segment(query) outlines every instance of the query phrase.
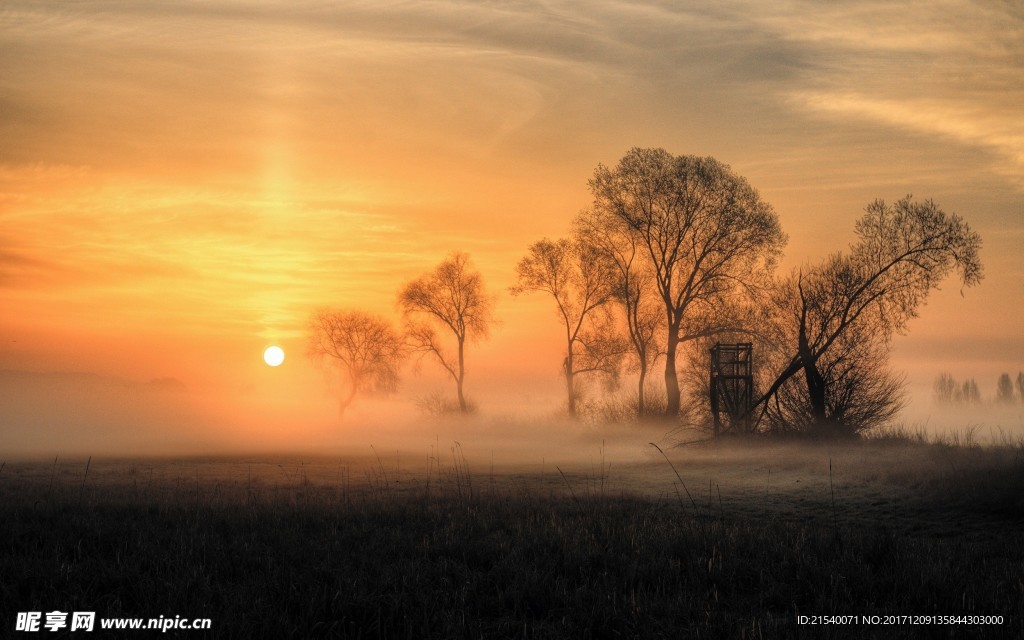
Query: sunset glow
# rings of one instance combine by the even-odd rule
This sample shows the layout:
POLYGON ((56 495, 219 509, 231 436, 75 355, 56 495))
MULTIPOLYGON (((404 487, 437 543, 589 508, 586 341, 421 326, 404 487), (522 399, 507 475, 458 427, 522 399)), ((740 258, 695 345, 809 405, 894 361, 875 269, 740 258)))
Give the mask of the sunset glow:
MULTIPOLYGON (((982 237, 986 280, 962 295, 954 282, 940 290, 893 345, 893 363, 908 377, 916 419, 928 419, 931 380, 946 370, 992 387, 999 374, 1024 368, 1024 110, 1024 13, 1016 3, 983 2, 814 4, 754 2, 641 5, 631 2, 516 4, 259 2, 64 4, 14 0, 0 10, 0 370, 26 386, 38 375, 60 374, 68 385, 101 379, 159 395, 194 431, 156 428, 124 437, 155 446, 231 445, 241 433, 273 447, 302 429, 309 439, 339 437, 335 375, 304 356, 310 314, 323 307, 367 310, 400 323, 395 297, 403 285, 456 250, 469 253, 495 299, 496 325, 488 342, 471 346, 467 370, 477 403, 494 414, 557 410, 561 359, 559 325, 545 301, 510 297, 517 263, 534 241, 566 235, 577 212, 591 203, 587 183, 598 163, 613 164, 633 146, 663 147, 673 153, 713 156, 747 179, 774 208, 788 237, 782 272, 844 250, 853 239, 853 222, 874 198, 928 197, 966 218, 982 237)), ((55 409, 44 418, 16 407, 3 419, 2 435, 18 449, 47 452, 65 415, 85 425, 68 437, 82 451, 133 447, 101 425, 145 422, 151 412, 111 403, 55 409)), ((346 424, 368 423, 389 411, 415 417, 417 400, 447 387, 443 371, 410 365, 384 410, 369 402, 346 413, 346 424)))

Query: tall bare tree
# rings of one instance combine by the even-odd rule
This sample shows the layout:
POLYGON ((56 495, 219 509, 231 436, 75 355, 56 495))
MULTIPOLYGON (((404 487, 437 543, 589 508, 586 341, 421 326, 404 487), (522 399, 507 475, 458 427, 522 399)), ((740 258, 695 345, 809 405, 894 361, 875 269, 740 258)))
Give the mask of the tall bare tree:
POLYGON ((959 216, 947 214, 931 201, 916 202, 909 196, 889 205, 879 199, 868 206, 864 215, 855 225, 857 239, 848 254, 835 254, 819 266, 795 273, 783 286, 790 292, 782 308, 787 310, 796 336, 788 363, 755 405, 766 403, 791 377, 802 372, 814 421, 823 427, 830 423, 828 389, 820 363, 850 331, 863 330, 887 342, 894 332, 903 332, 909 320, 916 317, 928 294, 953 272, 958 273, 964 287, 975 285, 982 280, 982 266, 978 256, 982 240, 959 216))
POLYGON ((577 377, 583 374, 598 372, 613 376, 617 375, 626 346, 615 333, 610 318, 601 313, 602 307, 612 299, 616 280, 613 265, 606 254, 597 247, 577 238, 554 240, 544 239, 532 245, 527 254, 517 265, 518 284, 510 289, 515 296, 532 291, 547 293, 554 299, 565 333, 566 354, 563 361, 563 372, 568 400, 568 411, 571 416, 577 415, 579 394, 577 377))
POLYGON ((310 319, 308 335, 308 354, 315 359, 321 360, 328 359, 342 374, 344 388, 340 397, 339 409, 342 416, 359 392, 373 390, 389 392, 396 388, 398 380, 398 369, 402 359, 404 346, 402 338, 387 320, 382 317, 360 311, 322 309, 315 312, 310 319))
POLYGON ((637 386, 637 416, 646 416, 646 392, 648 373, 662 352, 657 345, 664 328, 665 315, 655 294, 655 277, 638 243, 638 238, 635 234, 622 232, 621 226, 607 217, 596 215, 591 208, 581 212, 576 220, 576 232, 578 236, 604 252, 613 267, 612 272, 615 278, 612 290, 612 299, 621 305, 626 324, 627 334, 638 377, 637 386))
POLYGON ((677 371, 677 351, 680 343, 698 337, 739 329, 726 323, 713 311, 740 289, 752 291, 763 285, 786 241, 775 212, 744 179, 713 158, 672 155, 662 149, 631 149, 613 169, 599 164, 590 183, 595 213, 619 225, 622 231, 635 236, 653 270, 657 292, 662 304, 667 326, 665 377, 668 416, 676 416, 680 408, 680 388, 677 371), (707 321, 699 323, 688 322, 699 315, 707 321))
POLYGON ((412 348, 426 354, 431 354, 455 382, 460 410, 465 414, 469 409, 464 393, 465 371, 465 347, 468 340, 486 338, 495 320, 493 316, 494 299, 485 289, 481 274, 472 267, 468 254, 454 251, 432 271, 407 284, 399 293, 398 300, 407 324, 407 334, 412 348), (455 355, 451 353, 437 333, 438 328, 455 339, 455 355))

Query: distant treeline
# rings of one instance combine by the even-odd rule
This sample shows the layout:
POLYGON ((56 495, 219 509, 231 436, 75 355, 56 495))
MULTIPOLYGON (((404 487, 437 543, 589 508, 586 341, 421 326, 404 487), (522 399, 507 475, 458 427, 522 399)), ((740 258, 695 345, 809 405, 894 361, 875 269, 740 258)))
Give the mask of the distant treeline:
MULTIPOLYGON (((980 404, 982 399, 978 385, 973 378, 967 378, 962 383, 948 373, 941 373, 935 380, 933 386, 935 401, 941 404, 980 404)), ((1015 380, 1011 379, 1010 373, 1003 373, 998 377, 994 399, 997 404, 1007 404, 1024 403, 1024 372, 1018 372, 1015 380)))

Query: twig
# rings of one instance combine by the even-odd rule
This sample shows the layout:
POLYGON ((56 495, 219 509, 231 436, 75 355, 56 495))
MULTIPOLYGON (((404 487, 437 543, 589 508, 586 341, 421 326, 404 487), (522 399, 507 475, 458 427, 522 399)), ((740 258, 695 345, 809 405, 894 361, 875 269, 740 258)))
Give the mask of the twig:
POLYGON ((578 504, 578 499, 573 489, 566 476, 562 470, 556 464, 556 469, 558 470, 570 491, 572 497, 574 501, 578 504))
POLYGON ((377 459, 379 468, 384 481, 384 486, 389 487, 387 476, 381 459, 379 455, 376 451, 372 443, 370 446, 375 455, 377 459))
POLYGON ((688 490, 682 478, 672 462, 661 448, 657 444, 650 442, 649 444, 655 448, 666 460, 672 469, 687 495, 694 509, 695 514, 698 513, 698 508, 692 496, 688 490))
POLYGON ((82 484, 80 488, 80 500, 81 500, 84 490, 88 474, 91 464, 91 456, 89 456, 86 468, 83 477, 82 484))
POLYGON ((837 536, 838 534, 838 527, 836 507, 833 484, 832 463, 831 458, 829 458, 829 475, 830 489, 832 505, 833 515, 834 530, 837 536))
POLYGON ((51 471, 51 477, 50 482, 47 493, 47 497, 49 497, 52 491, 53 483, 54 483, 55 469, 57 464, 58 456, 55 456, 54 462, 51 471))

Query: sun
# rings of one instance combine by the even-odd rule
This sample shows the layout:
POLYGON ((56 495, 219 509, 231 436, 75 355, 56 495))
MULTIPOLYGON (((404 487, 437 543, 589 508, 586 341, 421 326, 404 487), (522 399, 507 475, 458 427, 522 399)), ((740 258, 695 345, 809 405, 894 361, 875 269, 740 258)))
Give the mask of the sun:
POLYGON ((282 364, 285 358, 285 352, 279 347, 275 345, 267 348, 264 352, 263 357, 266 364, 272 367, 276 367, 282 364))

